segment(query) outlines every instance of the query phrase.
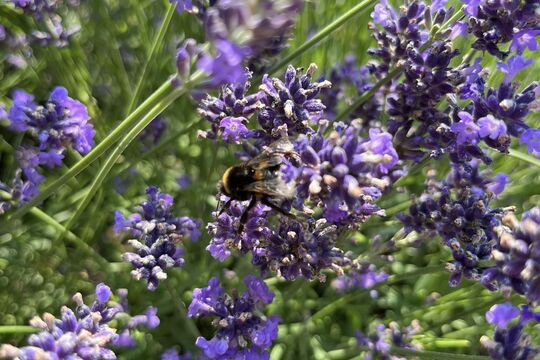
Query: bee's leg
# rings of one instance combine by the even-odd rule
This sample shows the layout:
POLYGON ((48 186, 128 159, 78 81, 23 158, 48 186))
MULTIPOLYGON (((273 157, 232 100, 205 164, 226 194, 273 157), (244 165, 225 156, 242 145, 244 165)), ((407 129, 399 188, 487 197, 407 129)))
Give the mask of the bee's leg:
POLYGON ((282 215, 294 220, 299 221, 297 217, 289 212, 288 212, 284 210, 280 207, 268 200, 268 198, 264 197, 260 199, 261 203, 267 206, 268 206, 282 215))
POLYGON ((246 223, 248 218, 249 212, 256 204, 257 200, 255 197, 252 197, 250 202, 242 214, 240 220, 237 233, 240 234, 241 234, 244 228, 245 223, 246 223))
MULTIPOLYGON (((220 215, 230 207, 232 200, 233 199, 229 199, 221 208, 218 214, 218 216, 220 215)), ((218 204, 218 208, 221 203, 221 200, 218 204)))

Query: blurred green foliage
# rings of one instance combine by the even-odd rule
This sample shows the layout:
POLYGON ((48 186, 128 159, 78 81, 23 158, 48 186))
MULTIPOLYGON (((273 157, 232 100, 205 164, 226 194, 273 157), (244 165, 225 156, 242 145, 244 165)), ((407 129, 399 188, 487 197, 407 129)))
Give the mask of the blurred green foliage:
MULTIPOLYGON (((156 358, 165 349, 174 345, 193 351, 196 329, 184 313, 193 288, 204 286, 212 275, 223 278, 228 288, 239 286, 244 275, 254 272, 248 257, 236 257, 219 264, 204 250, 209 239, 206 234, 198 243, 186 243, 186 266, 169 272, 169 279, 153 293, 148 292, 142 283, 131 280, 128 266, 121 262, 120 254, 128 248, 111 230, 114 210, 128 212, 144 198, 144 189, 152 184, 175 197, 175 214, 195 217, 207 222, 215 205, 216 183, 225 168, 234 163, 234 148, 197 138, 197 131, 207 127, 197 114, 194 102, 184 96, 164 113, 168 129, 161 143, 146 154, 139 142, 129 147, 72 231, 96 252, 90 253, 59 237, 59 231, 30 213, 16 222, 0 221, 0 325, 24 325, 34 315, 48 311, 57 315, 62 304, 70 304, 70 298, 77 290, 91 297, 95 284, 104 281, 113 288, 128 288, 132 308, 136 313, 149 305, 157 306, 162 323, 157 329, 139 336, 140 347, 121 353, 124 359, 156 358), (175 179, 185 174, 191 177, 191 186, 181 190, 175 179), (124 191, 116 192, 118 183, 126 184, 124 191), (107 269, 96 256, 112 264, 107 269)), ((296 281, 268 280, 277 297, 269 310, 282 318, 279 339, 272 352, 274 359, 326 359, 334 356, 332 350, 350 347, 356 330, 365 330, 374 322, 396 321, 404 327, 417 318, 424 330, 416 339, 428 350, 475 354, 483 353, 477 339, 490 331, 483 315, 490 306, 502 300, 500 295, 487 292, 477 284, 465 281, 458 289, 448 288, 444 264, 451 256, 438 242, 424 239, 419 247, 404 245, 391 262, 380 262, 371 251, 370 242, 377 234, 387 241, 401 228, 397 220, 390 217, 372 219, 346 241, 346 248, 375 262, 392 275, 390 282, 378 286, 376 298, 364 289, 338 295, 327 283, 296 281)), ((19 70, 6 63, 0 64, 0 102, 8 105, 10 91, 19 87, 43 100, 55 85, 66 86, 71 96, 88 105, 99 141, 123 119, 167 6, 168 0, 86 0, 68 14, 67 20, 80 23, 81 30, 65 49, 34 47, 26 69, 19 70)), ((314 61, 324 73, 352 52, 362 64, 368 61, 366 50, 373 43, 366 26, 371 18, 368 11, 357 16, 319 45, 303 54, 293 65, 306 67, 314 61)), ((494 201, 497 206, 515 205, 520 213, 540 203, 540 169, 521 161, 495 155, 494 172, 510 173, 512 182, 502 197, 494 201)), ((175 71, 173 57, 177 44, 186 37, 204 38, 199 23, 189 14, 175 15, 167 35, 144 79, 141 101, 175 71)), ((288 49, 293 49, 355 4, 356 0, 314 0, 307 2, 288 49)), ((59 223, 66 223, 84 194, 99 165, 99 160, 39 207, 59 223)), ((431 161, 415 175, 408 178, 401 189, 385 195, 380 204, 387 209, 406 210, 412 194, 421 194, 426 171, 435 168, 441 178, 448 172, 445 162, 431 161)), ((13 175, 14 163, 12 148, 20 140, 2 125, 0 132, 0 181, 8 182, 13 175)), ((22 32, 31 32, 33 21, 0 1, 0 23, 8 24, 22 32)), ((540 60, 520 75, 524 82, 529 81, 540 71, 540 60)), ((0 332, 0 342, 21 342, 24 335, 0 332)), ((201 334, 210 335, 213 329, 206 320, 194 320, 201 334)), ((52 179, 65 171, 64 167, 48 173, 52 179)), ((66 166, 76 162, 78 155, 69 154, 66 166)), ((467 53, 469 44, 462 43, 462 50, 467 53)))

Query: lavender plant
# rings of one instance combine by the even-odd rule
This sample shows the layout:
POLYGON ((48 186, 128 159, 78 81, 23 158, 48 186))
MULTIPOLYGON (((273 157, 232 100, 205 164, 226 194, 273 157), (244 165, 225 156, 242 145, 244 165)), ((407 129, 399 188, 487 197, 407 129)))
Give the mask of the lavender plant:
POLYGON ((532 359, 538 356, 540 205, 538 201, 540 155, 538 49, 540 3, 536 0, 495 1, 477 0, 427 1, 175 0, 162 2, 39 1, 0 1, 0 269, 0 357, 13 359, 100 359, 127 358, 196 359, 346 359, 350 358, 499 359, 532 359), (81 298, 95 288, 95 302, 86 306, 81 298), (75 291, 76 310, 62 306, 75 291), (131 309, 148 309, 141 315, 129 316, 127 287, 131 309), (121 289, 116 297, 104 282, 121 289), (61 307, 59 318, 49 314, 61 307))

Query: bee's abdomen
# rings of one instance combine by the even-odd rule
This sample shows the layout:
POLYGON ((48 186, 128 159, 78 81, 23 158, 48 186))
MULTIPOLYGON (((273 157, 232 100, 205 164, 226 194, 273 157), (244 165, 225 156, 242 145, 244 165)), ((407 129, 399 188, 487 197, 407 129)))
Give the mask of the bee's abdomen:
POLYGON ((241 166, 233 166, 226 170, 222 178, 223 187, 226 192, 226 195, 238 200, 246 200, 250 198, 250 194, 244 190, 247 185, 256 181, 255 176, 255 171, 241 166))

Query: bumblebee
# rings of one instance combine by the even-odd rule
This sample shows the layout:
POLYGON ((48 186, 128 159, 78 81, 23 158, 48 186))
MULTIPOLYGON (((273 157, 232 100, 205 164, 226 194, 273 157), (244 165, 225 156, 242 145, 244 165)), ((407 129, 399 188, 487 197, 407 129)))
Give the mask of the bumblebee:
POLYGON ((294 150, 292 143, 286 138, 282 138, 265 147, 259 155, 245 162, 228 168, 224 173, 218 186, 221 193, 230 198, 221 209, 219 214, 228 209, 232 200, 244 201, 251 200, 241 216, 238 228, 238 234, 242 232, 250 211, 258 201, 285 216, 296 219, 296 217, 281 208, 282 201, 293 199, 296 193, 294 183, 287 183, 283 180, 281 168, 286 158, 294 164, 299 164, 300 160, 299 156, 294 150))

